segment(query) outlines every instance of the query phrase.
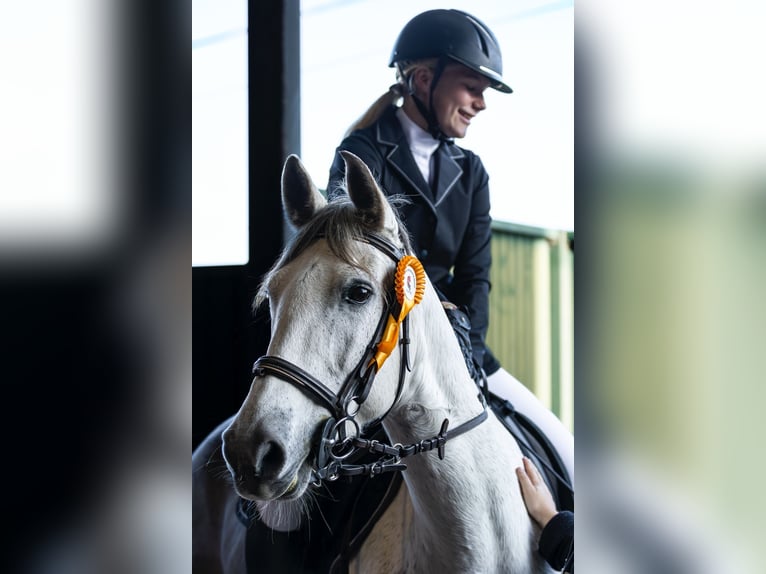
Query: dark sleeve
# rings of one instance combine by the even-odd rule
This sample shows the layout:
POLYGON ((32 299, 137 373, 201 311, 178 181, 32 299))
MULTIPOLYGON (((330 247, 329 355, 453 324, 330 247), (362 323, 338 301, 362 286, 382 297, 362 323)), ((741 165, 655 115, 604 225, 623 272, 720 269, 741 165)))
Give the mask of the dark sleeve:
POLYGON ((363 131, 357 131, 346 137, 336 149, 330 171, 328 183, 326 190, 328 200, 344 192, 345 162, 339 151, 344 150, 352 152, 362 160, 370 169, 376 181, 380 181, 383 163, 383 157, 380 151, 363 131))
POLYGON ((574 574, 574 514, 569 511, 562 511, 553 517, 543 529, 539 543, 539 552, 552 567, 559 571, 565 571, 574 574))
POLYGON ((486 170, 478 157, 473 156, 471 168, 474 174, 471 207, 470 220, 458 252, 454 267, 454 283, 455 303, 468 309, 471 320, 471 341, 474 356, 480 366, 484 363, 485 339, 489 321, 489 299, 490 283, 489 278, 491 262, 491 225, 488 177, 486 170))

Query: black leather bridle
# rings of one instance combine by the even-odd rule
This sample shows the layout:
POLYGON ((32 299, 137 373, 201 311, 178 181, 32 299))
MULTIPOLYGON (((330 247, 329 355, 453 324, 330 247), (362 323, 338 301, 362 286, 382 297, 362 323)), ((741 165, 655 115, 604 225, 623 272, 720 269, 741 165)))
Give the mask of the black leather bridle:
MULTIPOLYGON (((440 460, 444 458, 447 441, 476 427, 488 417, 487 406, 483 393, 477 394, 484 408, 480 414, 450 431, 448 419, 444 419, 438 435, 409 445, 391 445, 364 437, 372 435, 400 398, 409 366, 409 316, 405 316, 401 322, 399 344, 401 352, 399 376, 396 394, 390 407, 383 414, 361 428, 355 418, 361 406, 367 398, 382 361, 379 356, 382 338, 390 317, 399 317, 400 307, 392 285, 383 313, 372 339, 360 361, 347 377, 337 394, 318 379, 296 365, 280 357, 269 355, 262 356, 254 363, 253 372, 255 378, 271 375, 290 383, 302 390, 314 400, 329 410, 331 417, 324 422, 313 475, 315 486, 323 480, 333 481, 340 477, 367 474, 372 476, 385 472, 407 469, 400 459, 437 448, 440 460), (363 451, 381 455, 378 460, 368 464, 350 464, 363 451)), ((405 254, 390 241, 376 234, 367 233, 357 239, 374 246, 398 264, 405 254)))

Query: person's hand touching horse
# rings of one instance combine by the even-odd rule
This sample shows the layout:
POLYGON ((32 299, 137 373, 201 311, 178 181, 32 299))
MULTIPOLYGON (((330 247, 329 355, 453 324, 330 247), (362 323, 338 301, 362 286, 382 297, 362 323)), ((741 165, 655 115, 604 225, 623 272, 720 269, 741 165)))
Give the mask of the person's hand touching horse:
POLYGON ((518 467, 516 471, 519 481, 526 506, 529 513, 532 517, 543 529, 552 517, 558 513, 552 495, 547 486, 544 480, 535 466, 528 457, 523 457, 523 467, 518 467))

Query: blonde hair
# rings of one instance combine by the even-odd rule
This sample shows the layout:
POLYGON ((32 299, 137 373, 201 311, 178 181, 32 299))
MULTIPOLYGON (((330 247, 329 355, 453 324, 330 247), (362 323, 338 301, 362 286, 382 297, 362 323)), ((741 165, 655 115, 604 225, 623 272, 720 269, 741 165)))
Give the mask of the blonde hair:
POLYGON ((397 82, 390 86, 387 92, 382 95, 349 127, 344 135, 344 138, 348 136, 354 131, 368 127, 378 120, 379 118, 388 107, 396 105, 399 100, 412 93, 409 83, 413 73, 417 68, 425 67, 432 71, 435 69, 437 58, 430 58, 421 60, 398 62, 396 64, 396 76, 397 82))

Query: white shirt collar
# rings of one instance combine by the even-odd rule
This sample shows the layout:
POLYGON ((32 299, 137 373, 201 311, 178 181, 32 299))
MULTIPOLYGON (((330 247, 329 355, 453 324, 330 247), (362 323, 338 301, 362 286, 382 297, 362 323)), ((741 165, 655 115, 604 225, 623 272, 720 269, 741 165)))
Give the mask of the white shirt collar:
POLYGON ((396 111, 396 115, 401 125, 414 159, 424 177, 425 181, 430 182, 430 161, 431 157, 440 144, 431 134, 419 126, 412 120, 407 115, 401 107, 396 111))

